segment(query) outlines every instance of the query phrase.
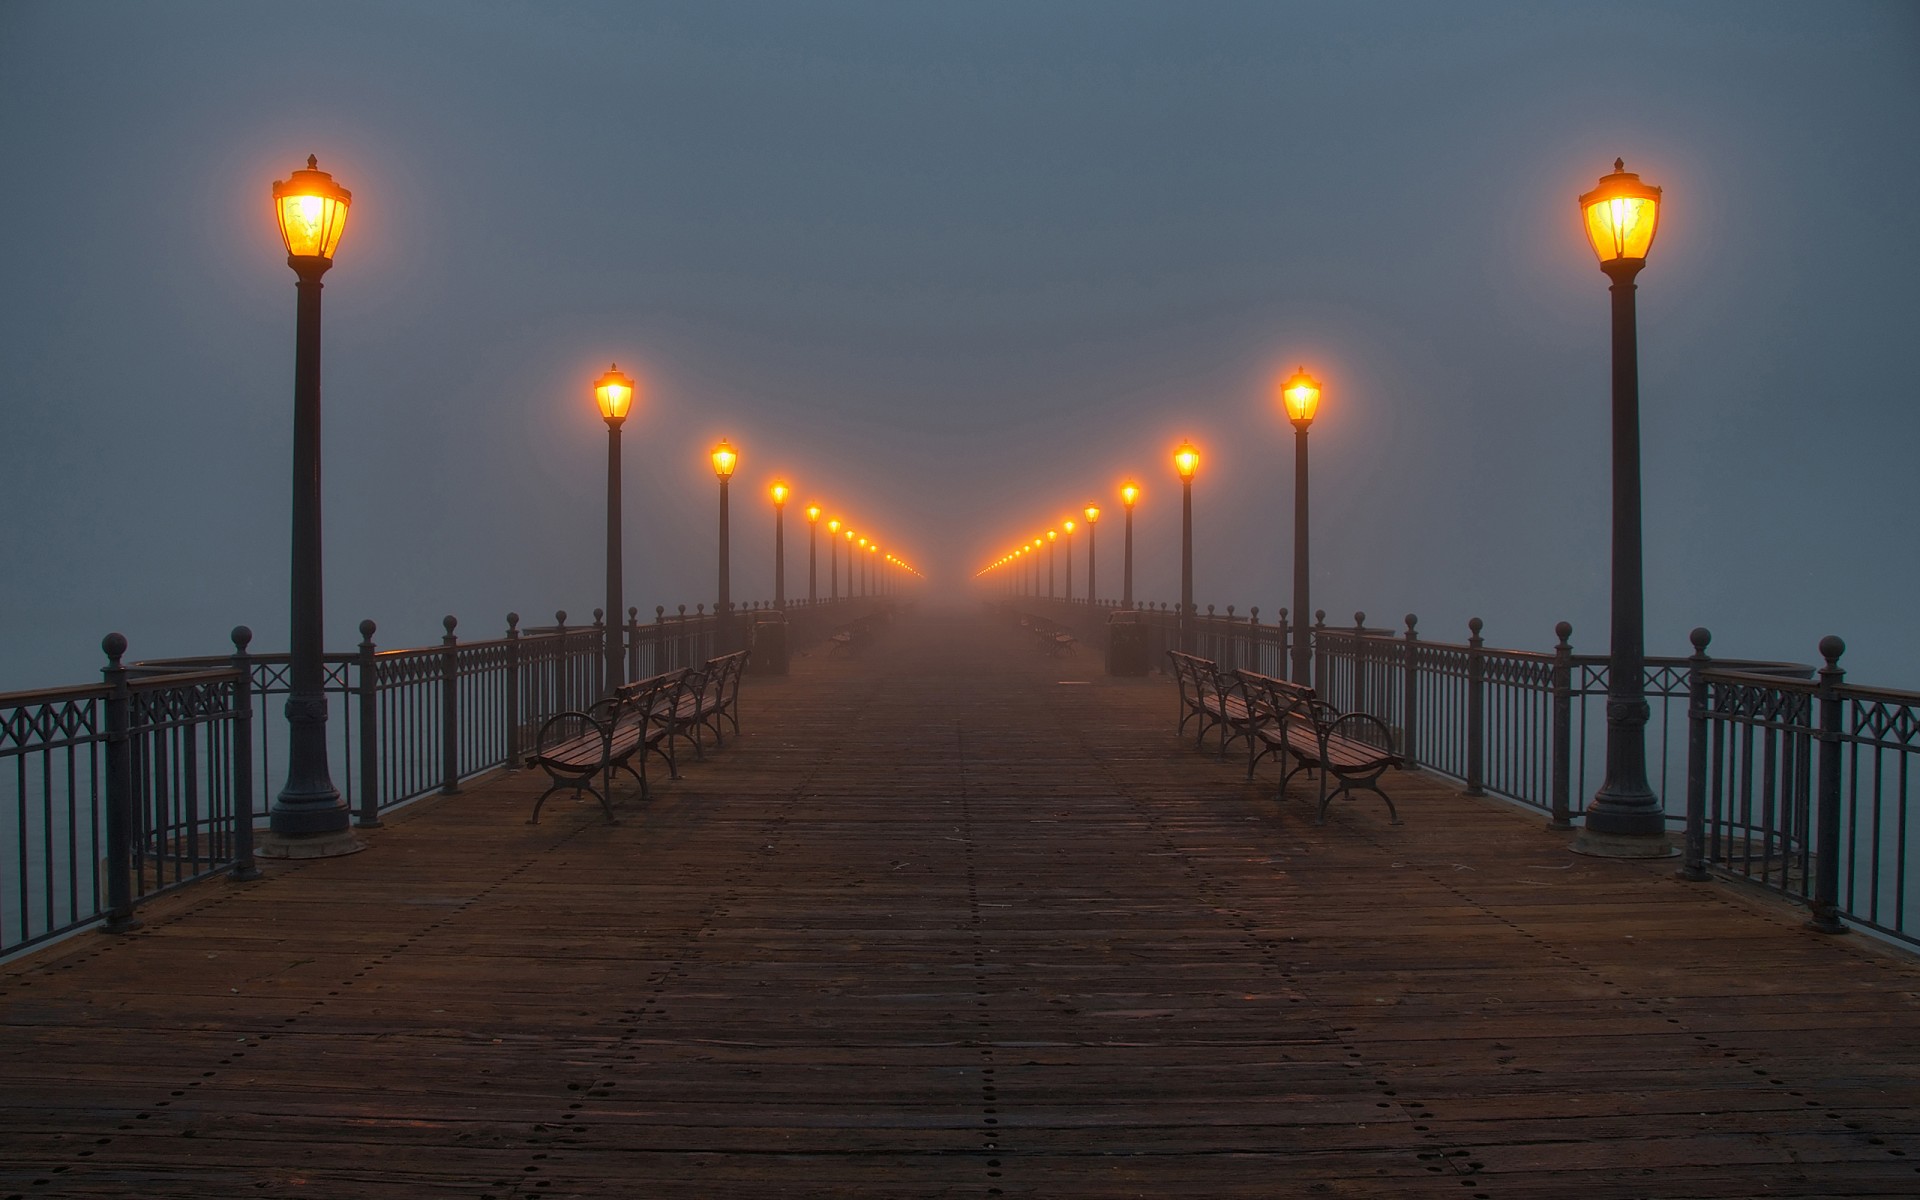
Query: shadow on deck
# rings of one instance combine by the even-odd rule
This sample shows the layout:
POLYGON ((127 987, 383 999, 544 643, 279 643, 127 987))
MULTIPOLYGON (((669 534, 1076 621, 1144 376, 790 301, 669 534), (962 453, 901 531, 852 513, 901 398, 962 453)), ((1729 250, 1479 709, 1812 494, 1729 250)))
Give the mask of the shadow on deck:
POLYGON ((627 1196, 1699 1196, 1920 1194, 1920 964, 1864 940, 1807 934, 1796 911, 1716 885, 1678 883, 1671 866, 1575 858, 1539 819, 1417 775, 1389 777, 1406 825, 1363 796, 1315 827, 1306 784, 1276 806, 1271 781, 1176 744, 1170 683, 1104 678, 1093 655, 1042 659, 1029 638, 968 615, 906 619, 859 659, 797 658, 789 679, 748 679, 742 739, 606 826, 597 808, 556 797, 538 827, 524 823, 543 776, 508 774, 401 812, 350 859, 271 865, 259 884, 207 884, 152 906, 132 936, 87 935, 0 972, 7 1050, 0 1074, 0 1195, 627 1196))

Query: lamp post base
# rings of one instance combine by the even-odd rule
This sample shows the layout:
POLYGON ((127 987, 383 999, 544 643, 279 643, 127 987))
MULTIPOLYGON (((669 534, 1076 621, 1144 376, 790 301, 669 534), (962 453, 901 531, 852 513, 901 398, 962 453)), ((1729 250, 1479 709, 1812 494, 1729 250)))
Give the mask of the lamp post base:
POLYGON ((294 860, 339 857, 357 853, 367 848, 350 830, 302 835, 283 835, 267 832, 260 834, 255 847, 255 855, 262 858, 294 860))
POLYGON ((1594 857, 1630 859, 1659 859, 1679 856, 1679 850, 1664 831, 1653 834, 1623 834, 1598 832, 1588 829, 1581 829, 1568 847, 1573 852, 1594 857))

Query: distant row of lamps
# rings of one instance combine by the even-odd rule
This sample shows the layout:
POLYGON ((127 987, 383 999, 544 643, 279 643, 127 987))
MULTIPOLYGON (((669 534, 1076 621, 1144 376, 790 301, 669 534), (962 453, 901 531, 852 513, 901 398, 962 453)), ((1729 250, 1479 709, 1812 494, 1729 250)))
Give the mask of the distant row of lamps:
MULTIPOLYGON (((607 613, 624 612, 622 596, 620 432, 636 394, 636 382, 613 365, 593 384, 594 398, 609 431, 607 502, 607 613)), ((848 544, 847 597, 881 591, 889 586, 889 577, 881 572, 879 564, 918 577, 920 573, 905 560, 890 552, 883 555, 877 540, 861 535, 837 517, 829 519, 829 600, 839 599, 838 537, 843 536, 848 544)), ((719 487, 718 559, 716 612, 723 647, 737 644, 731 600, 729 488, 740 458, 738 453, 724 437, 709 454, 719 487)), ((793 491, 783 478, 769 484, 769 496, 775 512, 774 606, 785 609, 784 511, 793 491)), ((815 502, 805 508, 809 532, 808 603, 817 603, 817 526, 825 510, 815 502)), ((624 664, 618 639, 609 636, 605 649, 605 666, 610 688, 624 680, 624 664)))

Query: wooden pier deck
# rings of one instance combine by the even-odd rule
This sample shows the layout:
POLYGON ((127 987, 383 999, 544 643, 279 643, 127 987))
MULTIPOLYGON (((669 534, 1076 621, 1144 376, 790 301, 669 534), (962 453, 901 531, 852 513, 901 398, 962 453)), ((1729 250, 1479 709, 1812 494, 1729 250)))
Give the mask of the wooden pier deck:
POLYGON ((1103 678, 1093 654, 1045 660, 1025 636, 966 614, 907 618, 859 659, 800 658, 790 678, 747 682, 744 737, 606 826, 596 808, 556 800, 539 827, 525 824, 538 773, 502 776, 401 812, 353 858, 272 866, 261 883, 205 885, 151 907, 132 936, 88 935, 0 970, 0 1196, 618 1197, 1695 1197, 1920 1195, 1920 964, 1867 941, 1806 933, 1796 912, 1719 885, 1676 882, 1671 866, 1577 859, 1538 819, 1414 774, 1390 781, 1407 824, 1362 799, 1316 828, 1304 793, 1276 805, 1270 783, 1175 743, 1169 683, 1103 678))

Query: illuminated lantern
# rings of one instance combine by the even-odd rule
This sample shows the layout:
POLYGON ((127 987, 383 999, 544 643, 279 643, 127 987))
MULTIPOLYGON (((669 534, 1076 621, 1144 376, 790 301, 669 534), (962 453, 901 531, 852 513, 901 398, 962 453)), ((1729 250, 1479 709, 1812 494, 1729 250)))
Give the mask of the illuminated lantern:
POLYGON ((1173 456, 1177 472, 1183 483, 1190 483, 1195 476, 1199 459, 1198 451, 1188 442, 1184 440, 1173 456))
POLYGON ((635 393, 634 380, 617 370, 616 363, 594 384, 594 394, 603 417, 610 426, 618 427, 627 416, 635 393))
POLYGON ((1299 429, 1305 430, 1314 419, 1321 396, 1321 387, 1302 367, 1284 383, 1281 390, 1284 406, 1289 420, 1299 429))
POLYGON ((711 452, 711 459, 716 476, 723 481, 729 479, 734 472, 738 458, 737 453, 724 438, 711 452))
POLYGON ((1636 173, 1625 172, 1623 160, 1616 159, 1614 173, 1602 177, 1595 189, 1579 197, 1587 237, 1602 265, 1618 260, 1631 260, 1644 263, 1656 232, 1662 189, 1644 184, 1636 173))
POLYGON ((273 182, 272 191, 279 228, 290 259, 315 259, 330 263, 344 232, 351 200, 350 192, 336 184, 330 174, 317 169, 317 159, 310 154, 306 169, 292 172, 289 180, 273 182))

